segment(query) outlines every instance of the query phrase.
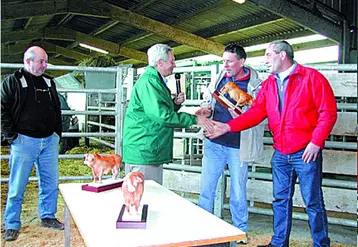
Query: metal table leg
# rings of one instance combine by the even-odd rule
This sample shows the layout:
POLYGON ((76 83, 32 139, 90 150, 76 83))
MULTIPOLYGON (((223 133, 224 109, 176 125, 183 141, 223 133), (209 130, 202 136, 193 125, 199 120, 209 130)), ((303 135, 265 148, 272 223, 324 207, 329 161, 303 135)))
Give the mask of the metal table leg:
POLYGON ((64 210, 64 216, 65 224, 64 228, 65 240, 65 247, 70 247, 70 243, 71 241, 70 237, 71 229, 70 230, 71 224, 71 218, 70 213, 68 209, 67 205, 65 205, 64 210))

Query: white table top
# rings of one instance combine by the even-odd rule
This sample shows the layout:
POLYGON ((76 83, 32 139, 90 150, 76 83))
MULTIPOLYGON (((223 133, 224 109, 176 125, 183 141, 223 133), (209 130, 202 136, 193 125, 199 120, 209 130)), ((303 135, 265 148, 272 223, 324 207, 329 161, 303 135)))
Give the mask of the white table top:
POLYGON ((145 180, 145 187, 141 204, 148 204, 148 208, 147 225, 146 229, 116 229, 116 223, 120 211, 124 201, 121 188, 114 189, 99 193, 95 193, 81 190, 81 183, 59 184, 60 191, 73 218, 87 246, 92 247, 101 247, 122 246, 126 247, 137 246, 196 246, 216 243, 231 242, 245 238, 245 233, 226 222, 202 209, 189 201, 151 180, 145 180))

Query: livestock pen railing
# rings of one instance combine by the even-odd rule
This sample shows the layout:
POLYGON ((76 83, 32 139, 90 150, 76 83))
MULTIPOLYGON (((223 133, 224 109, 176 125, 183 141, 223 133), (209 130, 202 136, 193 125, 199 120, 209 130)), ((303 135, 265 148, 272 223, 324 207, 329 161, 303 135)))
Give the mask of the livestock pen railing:
MULTIPOLYGON (((103 72, 115 74, 115 83, 114 87, 110 89, 90 88, 75 89, 61 88, 57 88, 58 92, 63 92, 77 94, 86 94, 86 97, 90 94, 98 94, 98 106, 96 109, 88 105, 88 96, 86 98, 86 102, 82 102, 85 106, 85 110, 63 110, 62 115, 81 115, 88 116, 92 115, 101 116, 113 116, 114 121, 113 132, 105 132, 101 131, 97 132, 88 132, 84 131, 80 132, 65 132, 61 135, 64 137, 84 137, 89 138, 110 137, 114 140, 113 144, 97 139, 96 140, 114 149, 116 153, 121 154, 122 138, 122 129, 124 116, 123 115, 126 99, 126 93, 128 84, 132 85, 133 82, 128 74, 132 74, 127 70, 134 70, 127 66, 120 66, 112 68, 96 68, 90 67, 68 66, 57 66, 49 65, 47 69, 48 70, 70 71, 93 72, 103 73, 103 72), (101 95, 104 94, 112 94, 115 96, 114 107, 108 110, 106 107, 101 107, 101 95), (126 83, 123 82, 127 79, 126 83)), ((1 63, 1 68, 18 69, 24 66, 21 64, 7 64, 1 63)), ((59 159, 83 158, 83 155, 60 155, 59 159)), ((3 155, 1 159, 8 159, 9 155, 3 155)), ((86 126, 88 121, 85 117, 85 124, 86 126)), ((88 130, 87 125, 84 130, 88 130)))
MULTIPOLYGON (((327 77, 336 95, 338 104, 338 120, 324 151, 323 182, 324 195, 327 211, 342 213, 339 217, 329 215, 328 219, 330 223, 356 227, 357 221, 346 217, 344 213, 356 215, 356 192, 357 186, 356 181, 357 171, 356 167, 357 135, 356 127, 357 111, 357 64, 352 65, 320 65, 315 67, 327 77)), ((67 66, 49 66, 48 69, 71 71, 75 70, 84 71, 96 71, 101 72, 106 71, 116 73, 116 83, 114 89, 60 89, 61 92, 84 93, 89 94, 93 93, 98 94, 98 103, 101 103, 101 93, 112 93, 116 95, 114 104, 106 104, 95 106, 89 106, 83 111, 63 111, 63 114, 74 115, 99 115, 98 121, 85 119, 85 131, 76 133, 63 133, 63 137, 83 137, 91 139, 114 149, 115 153, 121 154, 123 117, 130 90, 135 80, 135 69, 123 68, 90 68, 67 66), (113 124, 103 123, 100 116, 112 116, 115 120, 113 124), (99 126, 99 132, 89 132, 87 126, 99 126), (124 83, 125 74, 128 82, 124 83)), ((197 195, 200 191, 200 182, 202 147, 202 142, 197 135, 199 128, 177 129, 174 134, 175 147, 174 149, 175 159, 173 163, 165 165, 163 185, 184 195, 192 194, 197 195)), ((270 158, 273 151, 272 146, 272 138, 268 135, 264 137, 265 151, 265 160, 258 164, 250 164, 249 180, 247 190, 248 199, 250 206, 248 212, 271 215, 273 211, 261 204, 272 204, 272 179, 270 163, 270 158)), ((191 96, 184 103, 186 110, 193 112, 191 109, 199 106, 202 98, 202 90, 211 80, 215 80, 219 69, 218 65, 176 68, 174 72, 186 74, 189 82, 186 93, 191 96)), ((214 213, 222 218, 224 209, 229 209, 226 203, 229 193, 230 175, 226 169, 218 184, 214 213)), ((298 189, 296 189, 294 200, 294 206, 300 208, 304 206, 298 189)), ((83 159, 83 154, 60 155, 59 159, 83 159)), ((78 176, 68 177, 60 177, 61 180, 91 179, 78 173, 78 176)), ((294 212, 293 217, 299 219, 307 219, 307 215, 298 211, 294 212)), ((1 64, 1 67, 17 68, 23 65, 1 64)), ((268 74, 261 71, 260 76, 264 79, 268 74)), ((8 155, 3 155, 0 159, 9 159, 8 155)), ((6 182, 8 178, 1 178, 1 182, 6 182)), ((36 181, 36 177, 29 180, 36 181)), ((264 71, 263 67, 257 70, 264 71)))
MULTIPOLYGON (((321 71, 329 81, 334 91, 338 104, 338 119, 323 152, 324 161, 323 168, 324 177, 323 182, 323 188, 326 208, 329 212, 329 223, 357 227, 357 222, 354 218, 357 209, 356 205, 357 187, 356 179, 357 173, 357 73, 357 64, 349 65, 320 65, 312 66, 321 71)), ((202 141, 198 140, 195 131, 189 129, 189 133, 182 130, 175 133, 175 137, 185 137, 190 139, 191 147, 179 155, 176 164, 169 164, 165 168, 164 184, 170 189, 182 192, 182 196, 188 193, 200 194, 200 182, 202 141)), ((272 209, 261 204, 272 204, 272 180, 270 160, 273 152, 273 140, 267 132, 264 138, 265 150, 265 158, 263 162, 250 164, 249 179, 247 189, 247 194, 250 206, 248 212, 272 215, 272 209)), ((219 181, 214 208, 214 214, 223 217, 223 209, 228 209, 229 205, 225 203, 230 195, 230 181, 229 172, 227 169, 219 181)), ((308 220, 307 215, 300 210, 304 204, 297 186, 293 202, 296 209, 293 215, 294 218, 308 220)), ((202 69, 203 74, 213 71, 210 65, 209 67, 195 67, 195 73, 202 69)), ((193 99, 186 102, 188 107, 197 105, 201 101, 193 99)), ((261 71, 260 76, 264 80, 268 74, 261 71)), ((255 68, 264 72, 264 68, 255 68)), ((184 72, 186 68, 179 68, 184 72)), ((211 78, 207 74, 206 78, 211 78)))

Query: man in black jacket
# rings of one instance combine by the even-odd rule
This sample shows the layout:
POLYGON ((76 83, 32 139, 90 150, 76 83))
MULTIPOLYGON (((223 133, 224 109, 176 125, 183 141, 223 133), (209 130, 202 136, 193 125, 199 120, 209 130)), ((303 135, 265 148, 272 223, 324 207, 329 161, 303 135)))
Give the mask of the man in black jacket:
POLYGON ((26 50, 23 61, 24 67, 8 77, 1 83, 1 128, 2 136, 10 145, 9 169, 10 169, 7 201, 4 216, 6 230, 4 236, 5 241, 12 241, 17 239, 21 225, 20 216, 25 189, 34 163, 35 164, 39 188, 39 201, 38 210, 41 220, 41 226, 63 230, 65 226, 54 217, 57 211, 58 185, 59 178, 58 171, 58 146, 61 135, 61 113, 60 104, 54 81, 50 78, 42 76, 46 69, 48 56, 42 48, 34 46, 26 50))

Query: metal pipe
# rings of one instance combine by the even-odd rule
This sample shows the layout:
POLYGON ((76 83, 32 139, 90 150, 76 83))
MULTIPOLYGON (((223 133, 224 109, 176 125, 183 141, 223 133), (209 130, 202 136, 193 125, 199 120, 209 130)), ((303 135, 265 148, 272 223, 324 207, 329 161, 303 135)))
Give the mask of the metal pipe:
POLYGON ((174 68, 173 73, 177 73, 192 72, 210 72, 211 70, 211 66, 196 66, 194 67, 186 67, 174 68))
POLYGON ((165 169, 171 170, 188 171, 192 172, 201 173, 202 169, 200 166, 192 166, 177 164, 172 163, 168 164, 164 164, 163 167, 165 169))
MULTIPOLYGON (((345 71, 357 71, 357 64, 332 64, 328 65, 318 64, 306 65, 309 67, 314 68, 318 70, 327 70, 332 71, 330 70, 345 71)), ((260 66, 253 66, 254 69, 258 71, 268 71, 268 69, 266 66, 262 65, 260 66)))
POLYGON ((101 123, 101 124, 97 122, 92 121, 88 121, 88 124, 96 126, 100 126, 108 129, 114 130, 116 129, 114 125, 110 125, 101 123))
MULTIPOLYGON (((84 155, 84 154, 60 154, 59 157, 59 159, 82 159, 83 161, 84 155)), ((8 160, 10 156, 11 155, 1 155, 1 159, 8 160)))
MULTIPOLYGON (((330 179, 325 179, 325 177, 322 181, 322 185, 326 187, 333 187, 351 189, 356 190, 357 188, 357 183, 352 181, 346 181, 330 179)), ((199 166, 191 166, 178 164, 170 163, 171 164, 167 164, 163 165, 164 169, 173 170, 186 171, 190 172, 201 173, 203 167, 199 166)), ((270 173, 252 172, 248 172, 248 177, 251 178, 267 180, 272 181, 272 174, 270 173)), ((228 169, 227 168, 224 172, 225 176, 226 176, 230 177, 230 174, 228 169)))
POLYGON ((116 94, 116 93, 115 89, 93 89, 89 88, 77 89, 66 89, 60 88, 56 91, 60 92, 64 92, 81 93, 101 93, 116 94))
POLYGON ((89 110, 83 111, 69 110, 65 110, 63 111, 65 115, 112 115, 114 116, 118 114, 114 111, 87 111, 89 110))
MULTIPOLYGON (((327 141, 325 145, 326 148, 342 149, 353 150, 357 150, 357 143, 355 142, 345 142, 343 143, 341 142, 327 141)), ((185 132, 174 132, 174 138, 199 138, 198 136, 198 132, 189 132, 191 133, 185 132)), ((263 143, 272 145, 273 144, 273 140, 272 137, 264 137, 263 139, 263 143)))
MULTIPOLYGON (((355 142, 346 142, 344 143, 340 142, 328 141, 325 143, 325 147, 328 148, 342 149, 353 150, 357 150, 357 143, 355 142)), ((264 137, 263 140, 264 144, 273 144, 273 139, 270 137, 264 137)))
POLYGON ((337 109, 340 110, 348 110, 357 111, 357 104, 351 103, 338 103, 337 105, 337 109))
POLYGON ((115 105, 117 114, 115 117, 115 131, 117 134, 115 138, 115 153, 122 155, 122 147, 124 118, 124 114, 125 100, 123 92, 123 77, 122 70, 118 68, 117 67, 116 82, 116 96, 115 100, 116 104, 115 105))
POLYGON ((198 138, 198 134, 197 132, 193 133, 183 132, 174 132, 174 138, 198 138))
MULTIPOLYGON (((357 188, 357 183, 352 181, 344 181, 340 180, 328 179, 324 178, 322 181, 322 185, 326 187, 334 187, 339 188, 352 189, 356 190, 357 188)), ((201 173, 203 167, 199 166, 191 166, 180 164, 171 163, 169 164, 164 164, 163 167, 165 169, 172 170, 185 171, 190 172, 201 173)), ((252 172, 248 172, 248 177, 251 178, 267 180, 272 181, 272 174, 270 173, 252 172)), ((59 155, 59 158, 68 159, 83 159, 83 154, 67 154, 63 155, 59 155)), ((9 159, 9 155, 3 155, 2 154, 1 159, 9 159)), ((229 171, 230 170, 225 170, 224 172, 225 176, 230 176, 229 171)))
POLYGON ((115 145, 106 141, 93 137, 89 137, 89 139, 90 139, 97 142, 109 147, 115 149, 115 145))
POLYGON ((62 135, 62 137, 115 137, 116 133, 114 132, 108 132, 104 133, 96 132, 63 132, 62 135))
POLYGON ((64 137, 115 137, 116 135, 116 133, 114 132, 107 132, 103 133, 97 132, 77 132, 79 133, 73 132, 64 132, 64 137))
MULTIPOLYGON (((69 181, 84 180, 88 180, 92 181, 93 179, 93 177, 91 176, 62 176, 58 178, 60 179, 58 180, 63 181, 69 181)), ((0 182, 3 183, 7 183, 9 182, 9 178, 0 178, 0 182)), ((29 182, 34 182, 38 181, 37 177, 30 177, 29 180, 29 182)), ((102 179, 106 179, 111 178, 111 176, 107 175, 105 176, 103 176, 102 179)), ((82 156, 83 158, 83 155, 82 156)))
POLYGON ((101 106, 103 107, 93 106, 88 106, 87 110, 88 109, 99 110, 100 107, 102 110, 109 111, 116 111, 116 108, 114 107, 107 107, 101 106))
MULTIPOLYGON (((357 221, 353 220, 339 218, 331 217, 328 216, 327 219, 329 224, 346 226, 351 227, 357 228, 357 221)), ((251 206, 248 209, 249 213, 259 214, 264 215, 273 216, 273 212, 272 209, 268 209, 251 206)), ((293 212, 292 218, 295 219, 308 221, 308 215, 304 213, 293 212)), ((198 199, 184 197, 184 198, 197 205, 198 201, 198 199)), ((229 210, 230 210, 229 204, 224 204, 224 209, 229 210)))
MULTIPOLYGON (((129 65, 119 65, 118 64, 115 68, 111 67, 91 67, 73 66, 69 66, 51 65, 50 64, 47 66, 47 70, 55 70, 74 71, 74 70, 81 71, 91 71, 110 72, 116 72, 117 70, 117 68, 116 67, 123 68, 130 68, 133 66, 129 65)), ((21 68, 25 66, 23 64, 5 63, 0 63, 0 67, 5 68, 21 68)))
MULTIPOLYGON (((327 217, 328 223, 331 224, 346 226, 357 228, 357 222, 356 220, 352 220, 339 218, 331 217, 327 217)), ((248 209, 249 213, 253 213, 267 215, 273 216, 273 212, 271 209, 267 209, 255 207, 249 207, 248 209)), ((308 215, 304 213, 293 212, 292 218, 295 219, 308 221, 308 215)), ((229 210, 229 204, 224 204, 224 208, 229 210)))
MULTIPOLYGON (((47 70, 67 70, 90 71, 113 72, 117 72, 117 68, 99 67, 92 67, 70 66, 48 65, 47 70)), ((349 71, 357 71, 357 64, 333 64, 327 65, 317 64, 315 65, 310 65, 308 66, 320 70, 328 70, 349 71)), ((212 68, 211 66, 198 66, 194 67, 183 67, 174 69, 173 73, 194 72, 210 72, 212 68)), ((0 67, 5 68, 22 68, 23 64, 4 63, 0 63, 0 67)), ((261 65, 252 67, 256 70, 263 71, 267 71, 268 69, 266 66, 261 65)), ((126 65, 121 65, 116 67, 126 68, 130 68, 132 66, 126 65)), ((69 89, 72 90, 74 89, 69 89)))

